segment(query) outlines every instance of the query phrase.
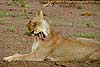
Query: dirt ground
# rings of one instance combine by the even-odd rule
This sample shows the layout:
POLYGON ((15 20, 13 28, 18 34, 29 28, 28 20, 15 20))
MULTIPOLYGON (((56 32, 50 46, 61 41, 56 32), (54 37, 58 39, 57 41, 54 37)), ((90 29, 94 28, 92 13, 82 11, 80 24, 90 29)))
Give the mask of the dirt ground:
POLYGON ((8 0, 0 0, 0 67, 100 67, 100 62, 94 62, 90 63, 82 62, 70 62, 72 63, 66 62, 53 62, 49 61, 37 62, 30 62, 26 61, 20 62, 19 61, 13 62, 7 62, 3 61, 3 58, 7 56, 12 55, 16 53, 20 53, 25 54, 23 53, 28 53, 31 51, 32 41, 33 43, 33 38, 32 36, 28 36, 26 32, 26 25, 31 18, 34 18, 36 10, 43 10, 45 17, 44 17, 53 28, 54 26, 54 28, 59 35, 66 38, 72 38, 85 37, 93 39, 97 41, 100 41, 100 4, 71 4, 73 5, 67 4, 56 4, 52 7, 48 6, 49 7, 43 7, 43 4, 40 4, 40 2, 37 2, 33 0, 27 0, 26 3, 26 7, 24 7, 13 5, 9 5, 6 3, 10 1, 8 0), (77 35, 82 35, 80 36, 75 36, 77 35), (84 14, 85 14, 86 12, 86 15, 81 15, 84 14), (84 35, 84 34, 88 34, 89 35, 84 35))

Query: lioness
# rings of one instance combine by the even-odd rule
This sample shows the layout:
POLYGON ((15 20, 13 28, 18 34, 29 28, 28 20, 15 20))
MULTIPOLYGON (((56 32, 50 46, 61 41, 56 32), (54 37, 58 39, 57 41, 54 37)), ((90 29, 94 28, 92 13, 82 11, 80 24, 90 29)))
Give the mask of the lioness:
POLYGON ((21 61, 25 60, 30 61, 42 61, 46 59, 50 59, 52 61, 80 61, 78 62, 83 61, 95 61, 100 60, 100 44, 98 44, 95 42, 91 40, 85 39, 76 39, 76 40, 61 38, 63 37, 58 37, 58 34, 51 28, 50 27, 50 26, 47 21, 43 18, 43 13, 44 12, 40 11, 36 13, 36 17, 30 21, 29 22, 27 25, 29 31, 30 31, 34 38, 34 40, 32 48, 32 52, 28 54, 16 54, 12 56, 10 56, 3 58, 4 60, 9 61, 17 61, 17 60, 21 61))

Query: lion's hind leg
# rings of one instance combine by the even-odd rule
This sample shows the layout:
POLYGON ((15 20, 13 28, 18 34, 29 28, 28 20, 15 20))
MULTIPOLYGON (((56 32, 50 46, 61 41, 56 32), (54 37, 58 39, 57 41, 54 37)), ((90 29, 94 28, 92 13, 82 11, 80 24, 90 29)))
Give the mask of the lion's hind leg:
POLYGON ((92 61, 96 61, 100 60, 100 50, 97 51, 90 56, 89 59, 92 61))

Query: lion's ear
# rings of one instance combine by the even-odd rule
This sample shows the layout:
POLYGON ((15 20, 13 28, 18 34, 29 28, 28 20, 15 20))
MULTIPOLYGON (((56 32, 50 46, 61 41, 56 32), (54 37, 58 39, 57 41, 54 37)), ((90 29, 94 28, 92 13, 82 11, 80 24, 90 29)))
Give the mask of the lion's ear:
POLYGON ((42 20, 43 18, 43 14, 42 10, 41 10, 37 12, 36 15, 36 16, 41 18, 42 20))
POLYGON ((29 23, 25 26, 29 27, 31 23, 31 21, 29 21, 29 23))

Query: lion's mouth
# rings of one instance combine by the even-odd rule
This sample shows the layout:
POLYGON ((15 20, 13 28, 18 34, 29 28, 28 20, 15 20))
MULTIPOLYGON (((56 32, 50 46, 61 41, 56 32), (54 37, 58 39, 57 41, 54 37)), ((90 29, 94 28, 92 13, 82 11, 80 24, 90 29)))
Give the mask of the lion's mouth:
POLYGON ((45 40, 46 38, 45 34, 42 32, 41 32, 37 35, 39 35, 40 39, 45 40))
POLYGON ((30 33, 35 35, 33 36, 39 36, 40 39, 45 40, 46 40, 46 35, 42 32, 38 32, 40 33, 35 34, 33 30, 32 32, 30 33))

